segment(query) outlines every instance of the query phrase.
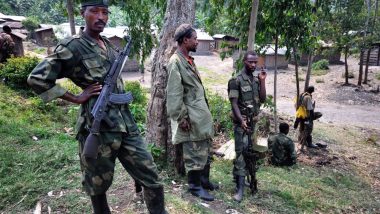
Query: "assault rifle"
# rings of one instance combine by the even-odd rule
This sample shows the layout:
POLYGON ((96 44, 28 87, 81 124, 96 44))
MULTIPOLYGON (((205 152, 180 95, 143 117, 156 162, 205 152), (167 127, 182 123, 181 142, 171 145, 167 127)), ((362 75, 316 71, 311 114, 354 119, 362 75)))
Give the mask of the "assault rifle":
POLYGON ((252 112, 253 107, 254 106, 250 105, 246 108, 248 114, 247 115, 247 123, 248 121, 249 130, 244 132, 248 138, 248 146, 243 151, 243 156, 246 166, 246 171, 248 172, 247 179, 251 192, 252 195, 258 192, 257 184, 256 173, 258 169, 257 165, 257 161, 259 158, 259 154, 254 150, 252 140, 252 135, 256 135, 257 129, 257 124, 254 128, 254 119, 253 110, 252 112))
POLYGON ((125 37, 127 44, 123 50, 119 53, 108 72, 103 84, 101 92, 91 112, 93 117, 93 121, 91 126, 90 133, 86 139, 83 151, 83 157, 88 158, 96 159, 98 154, 98 147, 100 143, 98 138, 100 133, 99 132, 102 121, 103 121, 110 127, 115 127, 115 124, 108 118, 107 113, 109 104, 124 104, 131 103, 133 99, 132 93, 128 92, 124 94, 116 94, 112 93, 117 83, 117 80, 124 67, 126 61, 130 52, 132 39, 129 37, 125 37))

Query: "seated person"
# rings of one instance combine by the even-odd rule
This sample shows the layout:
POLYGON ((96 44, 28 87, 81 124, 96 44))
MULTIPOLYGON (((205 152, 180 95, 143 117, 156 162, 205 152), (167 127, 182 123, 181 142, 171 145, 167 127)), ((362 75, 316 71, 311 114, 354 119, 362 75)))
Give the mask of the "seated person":
POLYGON ((273 135, 268 138, 268 143, 270 158, 270 160, 273 165, 282 166, 290 166, 295 164, 296 162, 297 157, 295 149, 295 146, 291 138, 287 137, 286 135, 288 134, 289 130, 289 125, 286 123, 280 123, 279 127, 280 133, 276 135, 273 135))

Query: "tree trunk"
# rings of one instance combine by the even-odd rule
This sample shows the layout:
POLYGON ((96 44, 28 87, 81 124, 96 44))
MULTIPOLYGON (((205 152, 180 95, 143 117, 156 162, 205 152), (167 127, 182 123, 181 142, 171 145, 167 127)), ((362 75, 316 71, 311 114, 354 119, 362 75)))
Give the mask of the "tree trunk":
POLYGON ((73 0, 67 0, 67 10, 69 22, 70 25, 71 35, 75 35, 76 33, 75 27, 74 12, 74 5, 73 0))
POLYGON ((154 56, 152 67, 152 73, 151 98, 149 102, 147 111, 146 138, 147 143, 152 143, 160 147, 165 149, 165 160, 168 160, 168 157, 177 157, 175 153, 174 148, 171 143, 171 138, 170 121, 167 115, 166 108, 166 91, 165 91, 169 74, 167 68, 167 64, 170 58, 176 50, 176 44, 173 38, 175 30, 180 24, 187 23, 193 24, 195 17, 195 0, 169 0, 167 3, 167 7, 164 22, 164 24, 160 33, 160 44, 154 56))
POLYGON ((306 91, 309 86, 311 73, 311 69, 314 58, 313 56, 313 52, 311 51, 308 56, 308 64, 306 76, 305 80, 305 84, 304 91, 306 91))
POLYGON ((367 53, 366 64, 364 65, 366 65, 364 74, 364 78, 363 83, 366 84, 367 84, 368 80, 368 70, 370 58, 371 51, 371 47, 369 47, 367 53))
POLYGON ((349 85, 348 78, 349 78, 348 63, 348 59, 347 61, 348 57, 348 53, 349 49, 347 45, 345 48, 345 53, 344 51, 345 57, 345 85, 349 85))
POLYGON ((375 10, 374 12, 373 25, 372 25, 374 30, 375 27, 377 18, 378 8, 378 0, 376 0, 375 5, 374 11, 375 10))
POLYGON ((278 50, 278 36, 276 33, 275 40, 275 62, 274 79, 274 120, 275 132, 278 133, 278 129, 277 112, 277 79, 277 62, 278 54, 277 56, 278 50))
POLYGON ((299 69, 298 62, 297 49, 293 47, 293 51, 295 64, 295 68, 296 82, 297 95, 296 98, 296 105, 298 109, 299 98, 300 94, 299 81, 299 69))
POLYGON ((359 67, 360 65, 359 71, 358 82, 358 86, 361 86, 362 82, 363 70, 363 65, 364 51, 365 50, 361 49, 360 56, 359 67))
POLYGON ((250 18, 249 34, 248 41, 248 51, 253 51, 254 49, 255 40, 256 28, 257 20, 257 16, 259 5, 259 0, 252 0, 252 6, 250 18))

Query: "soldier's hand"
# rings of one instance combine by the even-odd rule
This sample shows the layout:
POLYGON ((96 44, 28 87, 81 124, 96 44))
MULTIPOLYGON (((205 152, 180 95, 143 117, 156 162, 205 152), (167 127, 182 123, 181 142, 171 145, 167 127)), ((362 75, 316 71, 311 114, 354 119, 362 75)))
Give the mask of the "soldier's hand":
POLYGON ((243 119, 241 123, 241 127, 243 130, 248 131, 248 126, 246 122, 247 121, 243 119))
POLYGON ((179 127, 184 131, 190 131, 191 127, 190 123, 187 118, 183 118, 183 120, 182 118, 179 124, 179 127))
POLYGON ((93 96, 99 95, 102 89, 102 85, 99 84, 99 83, 95 83, 89 86, 85 89, 84 90, 81 94, 77 96, 77 103, 81 104, 86 102, 93 96))
POLYGON ((260 80, 265 80, 267 75, 267 74, 263 68, 262 67, 260 74, 259 72, 259 76, 258 76, 260 80))

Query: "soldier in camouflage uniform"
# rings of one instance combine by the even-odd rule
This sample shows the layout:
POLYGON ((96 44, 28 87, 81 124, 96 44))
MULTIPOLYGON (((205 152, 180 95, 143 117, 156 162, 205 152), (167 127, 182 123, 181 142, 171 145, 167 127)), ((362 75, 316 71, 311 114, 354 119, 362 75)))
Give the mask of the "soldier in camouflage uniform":
POLYGON ((279 127, 280 133, 276 135, 270 136, 268 139, 268 144, 269 150, 271 154, 271 162, 273 165, 282 166, 290 166, 296 164, 297 154, 296 154, 294 142, 293 143, 292 139, 286 136, 288 134, 289 130, 289 125, 286 123, 280 123, 279 127))
POLYGON ((11 36, 11 32, 12 32, 11 28, 7 25, 5 25, 2 27, 3 31, 4 32, 0 33, 0 63, 6 62, 6 61, 13 53, 13 51, 15 44, 11 36))
MULTIPOLYGON (((109 128, 105 122, 101 124, 99 139, 98 157, 91 162, 82 156, 82 150, 92 122, 91 110, 102 88, 102 84, 109 69, 115 59, 115 50, 108 40, 99 34, 103 31, 108 19, 108 3, 104 0, 82 0, 81 16, 86 20, 86 27, 82 34, 71 37, 60 42, 53 53, 44 60, 33 70, 28 79, 28 83, 32 88, 43 100, 47 102, 56 98, 60 98, 74 103, 81 104, 80 113, 76 127, 77 133, 76 137, 79 142, 82 177, 82 183, 87 194, 91 196, 94 213, 110 213, 106 197, 106 192, 112 183, 116 157, 133 179, 144 187, 144 197, 149 212, 158 214, 165 213, 163 187, 159 180, 157 168, 151 155, 147 150, 147 146, 142 139, 137 126, 127 104, 123 105, 110 104, 107 116, 116 125, 109 128), (56 80, 62 78, 69 78, 84 91, 79 95, 73 95, 63 88, 56 84, 56 80)), ((122 79, 119 77, 113 93, 120 94, 125 93, 122 79)))
POLYGON ((194 63, 194 59, 189 54, 190 51, 195 52, 198 44, 196 31, 188 24, 182 24, 175 30, 174 38, 178 43, 178 49, 170 59, 168 66, 169 76, 167 87, 167 111, 171 120, 172 138, 173 144, 182 144, 185 166, 188 176, 189 191, 194 195, 204 200, 211 201, 215 198, 206 191, 213 190, 219 187, 209 181, 210 169, 210 153, 212 138, 214 134, 212 117, 208 105, 204 88, 201 81, 199 73, 194 63))
POLYGON ((231 103, 234 123, 234 134, 236 158, 234 161, 233 175, 236 182, 236 194, 234 195, 234 199, 240 202, 243 197, 244 188, 246 172, 245 167, 246 166, 243 155, 243 151, 248 147, 248 138, 246 132, 249 130, 254 130, 254 127, 250 127, 247 123, 247 119, 249 111, 248 107, 250 106, 254 117, 258 115, 260 110, 260 105, 266 100, 266 93, 265 84, 266 72, 262 71, 257 77, 253 75, 258 61, 258 57, 256 53, 252 51, 248 51, 244 56, 244 68, 241 72, 231 79, 229 80, 228 87, 228 95, 231 103))

